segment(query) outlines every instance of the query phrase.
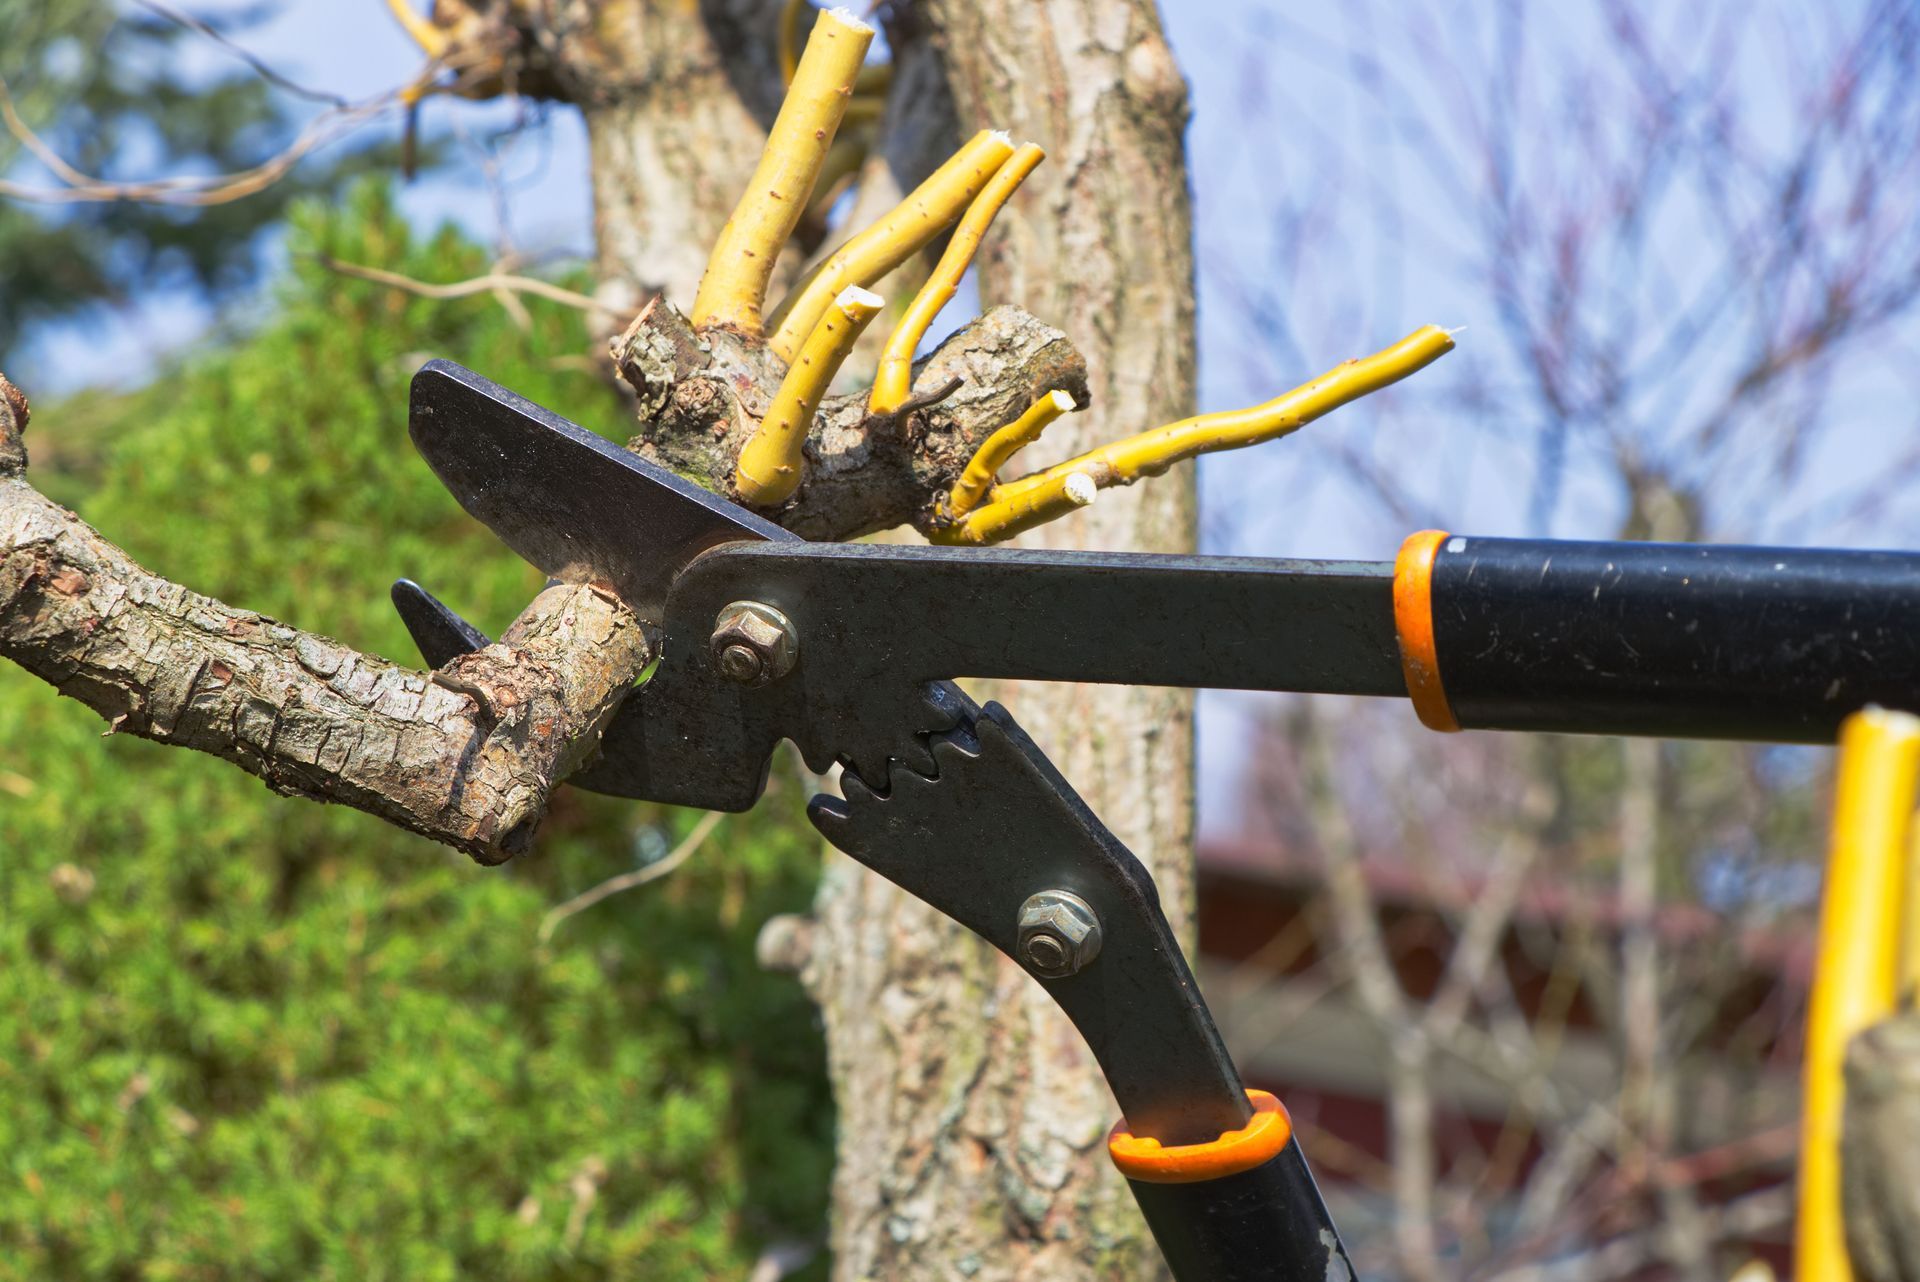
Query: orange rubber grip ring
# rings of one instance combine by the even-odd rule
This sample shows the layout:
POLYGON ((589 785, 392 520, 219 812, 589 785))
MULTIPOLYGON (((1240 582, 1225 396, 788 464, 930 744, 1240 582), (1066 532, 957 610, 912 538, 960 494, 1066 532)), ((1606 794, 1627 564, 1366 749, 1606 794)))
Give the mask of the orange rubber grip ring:
POLYGON ((1159 1140, 1134 1136, 1126 1130, 1125 1119, 1115 1124, 1108 1137, 1109 1153, 1118 1169, 1130 1180, 1158 1184, 1196 1183, 1220 1178, 1256 1168, 1275 1157, 1293 1136, 1290 1118, 1277 1096, 1249 1088, 1246 1095, 1256 1111, 1245 1127, 1224 1133, 1212 1141, 1191 1145, 1163 1146, 1159 1140))
POLYGON ((1394 613, 1404 678, 1413 706, 1421 722, 1432 730, 1454 733, 1461 729, 1448 700, 1442 681, 1433 620, 1431 581, 1435 558, 1450 534, 1430 529, 1407 537, 1395 561, 1393 592, 1394 613))

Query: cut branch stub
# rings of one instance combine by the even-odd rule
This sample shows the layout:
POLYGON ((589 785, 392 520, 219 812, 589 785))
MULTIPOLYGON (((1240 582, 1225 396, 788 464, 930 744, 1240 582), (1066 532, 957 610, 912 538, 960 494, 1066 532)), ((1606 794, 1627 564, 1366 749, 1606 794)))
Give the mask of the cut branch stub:
MULTIPOLYGON (((869 415, 866 394, 826 398, 818 409, 804 449, 804 480, 790 500, 770 514, 779 524, 811 540, 844 540, 908 524, 927 532, 935 525, 939 506, 983 441, 1037 400, 1058 389, 1084 405, 1088 398, 1085 361, 1063 333, 1015 307, 997 307, 953 334, 915 369, 915 384, 934 388, 959 378, 960 388, 936 405, 898 415, 869 415)), ((615 364, 638 395, 642 430, 629 447, 654 462, 732 498, 736 459, 776 396, 786 368, 760 343, 723 328, 696 331, 679 311, 663 301, 650 308, 612 345, 615 364)))

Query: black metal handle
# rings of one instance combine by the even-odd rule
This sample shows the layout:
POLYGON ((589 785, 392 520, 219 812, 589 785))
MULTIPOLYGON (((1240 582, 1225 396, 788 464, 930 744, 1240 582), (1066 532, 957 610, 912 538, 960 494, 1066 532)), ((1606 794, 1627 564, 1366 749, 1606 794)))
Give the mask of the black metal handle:
POLYGON ((1430 564, 1432 637, 1446 702, 1461 727, 1831 743, 1844 716, 1868 704, 1920 709, 1920 554, 1641 543, 1591 543, 1451 537, 1440 544, 1430 564))
POLYGON ((1266 1163, 1245 1171, 1193 1183, 1151 1183, 1129 1178, 1129 1185, 1177 1282, 1352 1282, 1354 1275, 1295 1138, 1266 1163))

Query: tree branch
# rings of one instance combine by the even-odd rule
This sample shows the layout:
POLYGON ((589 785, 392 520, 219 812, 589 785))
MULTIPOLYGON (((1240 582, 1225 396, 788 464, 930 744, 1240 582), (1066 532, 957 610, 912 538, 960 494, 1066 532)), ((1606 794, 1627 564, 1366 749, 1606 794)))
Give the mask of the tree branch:
POLYGON ((608 310, 594 298, 538 278, 497 271, 455 282, 444 283, 423 281, 403 274, 335 259, 324 253, 315 258, 326 269, 341 275, 391 287, 419 297, 436 300, 450 300, 503 291, 528 294, 591 314, 604 313, 608 310))
POLYGON ((71 166, 18 116, 4 78, 0 78, 0 118, 10 134, 48 167, 65 185, 57 188, 39 187, 0 178, 0 196, 42 204, 68 204, 134 202, 187 207, 203 207, 225 204, 255 194, 278 181, 305 156, 399 106, 413 86, 389 92, 356 104, 330 108, 314 117, 281 151, 252 168, 231 173, 167 178, 136 182, 114 182, 88 175, 71 166))
POLYGON ((483 863, 497 863, 527 848, 555 785, 591 756, 605 725, 651 657, 651 647, 633 614, 609 593, 591 586, 554 586, 541 593, 498 642, 427 675, 192 592, 146 571, 70 512, 40 495, 25 479, 25 398, 0 394, 0 653, 108 719, 110 733, 126 733, 214 754, 258 776, 276 791, 348 805, 462 850, 483 863))
MULTIPOLYGON (((964 380, 946 400, 906 415, 871 416, 865 393, 826 398, 812 419, 803 449, 804 475, 798 490, 770 514, 778 523, 812 540, 844 540, 907 524, 925 531, 933 529, 938 509, 983 441, 1051 391, 1062 390, 1082 404, 1088 399, 1085 362, 1064 334, 1017 308, 1000 306, 955 333, 918 366, 916 382, 928 387, 964 380)), ((764 345, 724 328, 696 331, 676 308, 663 301, 643 312, 611 346, 615 364, 638 395, 640 434, 629 445, 640 455, 735 498, 734 475, 740 452, 770 410, 787 369, 764 345)))

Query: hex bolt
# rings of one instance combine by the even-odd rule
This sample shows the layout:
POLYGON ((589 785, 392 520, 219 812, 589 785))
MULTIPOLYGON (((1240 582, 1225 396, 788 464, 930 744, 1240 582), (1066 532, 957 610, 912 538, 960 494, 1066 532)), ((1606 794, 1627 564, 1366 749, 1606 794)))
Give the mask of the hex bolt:
POLYGON ((1093 961, 1101 947, 1101 929, 1097 916, 1082 898, 1064 890, 1048 889, 1030 896, 1021 906, 1018 925, 1018 951, 1021 960, 1040 978, 1061 978, 1072 975, 1093 961))
POLYGON ((791 621, 777 608, 760 602, 736 600, 717 614, 709 650, 717 670, 728 680, 749 687, 763 686, 788 674, 797 662, 799 639, 791 621))

